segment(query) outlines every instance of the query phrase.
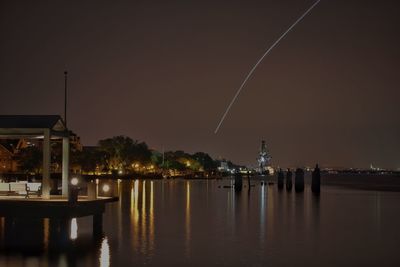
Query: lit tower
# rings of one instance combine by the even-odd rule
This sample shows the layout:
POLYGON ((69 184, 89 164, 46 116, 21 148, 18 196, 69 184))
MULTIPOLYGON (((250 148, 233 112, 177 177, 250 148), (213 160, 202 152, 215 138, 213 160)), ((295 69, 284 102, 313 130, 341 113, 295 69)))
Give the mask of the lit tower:
POLYGON ((259 172, 262 174, 266 172, 267 168, 269 165, 271 158, 267 150, 265 141, 263 140, 262 139, 261 144, 259 155, 257 159, 259 166, 259 172))

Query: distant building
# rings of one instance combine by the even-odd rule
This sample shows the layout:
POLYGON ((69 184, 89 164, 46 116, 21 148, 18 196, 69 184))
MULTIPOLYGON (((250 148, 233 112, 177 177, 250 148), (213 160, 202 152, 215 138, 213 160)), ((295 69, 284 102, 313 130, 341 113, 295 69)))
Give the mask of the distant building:
POLYGON ((0 140, 0 173, 5 173, 14 172, 18 171, 18 163, 17 159, 18 155, 21 149, 28 147, 30 143, 23 139, 0 140))
POLYGON ((375 171, 381 171, 382 169, 378 167, 374 166, 373 165, 371 162, 370 166, 370 170, 375 171))
POLYGON ((219 171, 225 172, 229 171, 229 166, 227 161, 222 160, 220 163, 220 166, 218 168, 219 171))
POLYGON ((272 158, 267 150, 266 143, 263 139, 261 142, 261 144, 258 158, 257 159, 258 165, 258 169, 259 173, 263 174, 266 173, 270 173, 270 168, 271 170, 270 163, 270 162, 272 158))
POLYGON ((81 143, 80 137, 76 134, 71 131, 70 132, 70 145, 72 149, 74 149, 78 151, 82 151, 83 149, 83 145, 81 143))
MULTIPOLYGON (((36 146, 42 149, 42 142, 37 140, 21 138, 19 139, 0 139, 0 173, 12 173, 24 171, 19 169, 18 163, 21 150, 28 147, 32 146, 36 146)), ((71 150, 82 151, 83 147, 80 141, 80 137, 72 132, 70 134, 70 142, 71 150)), ((61 172, 61 165, 54 162, 51 165, 52 172, 61 172)), ((70 166, 73 170, 74 173, 78 167, 73 164, 70 166)), ((61 145, 61 140, 51 142, 54 144, 57 144, 61 145)))
POLYGON ((0 144, 0 171, 1 173, 5 173, 13 171, 16 167, 13 163, 13 153, 2 144, 0 144))

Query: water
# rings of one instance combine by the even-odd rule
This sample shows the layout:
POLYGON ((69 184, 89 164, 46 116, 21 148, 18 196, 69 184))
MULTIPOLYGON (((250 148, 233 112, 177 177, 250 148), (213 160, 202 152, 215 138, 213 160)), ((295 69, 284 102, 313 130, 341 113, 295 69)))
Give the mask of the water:
POLYGON ((32 224, 32 237, 22 238, 23 242, 14 241, 11 246, 4 232, 4 219, 0 219, 0 243, 2 251, 0 255, 0 266, 135 266, 139 265, 158 266, 172 265, 209 266, 340 266, 400 266, 400 229, 400 193, 352 190, 327 186, 321 187, 321 197, 314 197, 307 185, 304 193, 278 191, 277 185, 261 186, 259 181, 254 181, 255 187, 245 188, 239 194, 230 188, 222 188, 232 183, 230 179, 218 180, 146 180, 124 181, 120 183, 120 202, 107 205, 103 220, 104 237, 98 239, 92 238, 92 217, 79 218, 72 221, 66 240, 53 240, 48 219, 32 224))

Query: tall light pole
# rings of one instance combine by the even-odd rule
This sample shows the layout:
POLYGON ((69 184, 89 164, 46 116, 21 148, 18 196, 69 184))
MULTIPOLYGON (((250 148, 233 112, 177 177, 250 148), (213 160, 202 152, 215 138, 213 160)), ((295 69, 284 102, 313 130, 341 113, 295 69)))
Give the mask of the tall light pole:
POLYGON ((62 190, 62 194, 64 198, 68 198, 69 194, 69 167, 70 147, 69 132, 67 126, 67 76, 68 72, 64 71, 65 84, 64 91, 64 120, 66 131, 66 136, 63 136, 62 141, 62 190))
POLYGON ((64 121, 66 128, 67 126, 67 78, 68 72, 66 71, 64 71, 65 84, 64 93, 64 121))

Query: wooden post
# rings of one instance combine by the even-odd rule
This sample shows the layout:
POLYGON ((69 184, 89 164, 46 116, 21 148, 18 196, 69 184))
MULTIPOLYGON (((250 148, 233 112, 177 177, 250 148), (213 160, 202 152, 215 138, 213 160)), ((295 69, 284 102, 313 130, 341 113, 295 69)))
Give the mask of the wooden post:
POLYGON ((96 185, 94 181, 92 179, 87 185, 87 189, 88 199, 93 200, 97 198, 96 193, 96 185))
POLYGON ((4 223, 4 230, 3 228, 4 234, 4 242, 7 243, 11 243, 16 239, 15 235, 16 231, 14 230, 15 218, 13 217, 4 217, 5 222, 4 223))
POLYGON ((292 189, 292 172, 289 168, 287 171, 286 178, 286 189, 287 191, 291 191, 292 189))
POLYGON ((304 190, 304 170, 300 168, 297 168, 295 174, 295 191, 298 192, 303 192, 304 190))
POLYGON ((113 193, 112 194, 113 197, 119 197, 119 184, 118 180, 113 180, 115 181, 111 181, 113 193))
POLYGON ((96 213, 98 214, 94 214, 93 217, 93 237, 97 238, 102 236, 103 234, 103 228, 102 230, 103 224, 103 217, 102 213, 96 213))
POLYGON ((320 187, 321 179, 320 170, 318 164, 317 164, 313 172, 312 173, 312 192, 315 194, 319 194, 320 192, 320 187))
POLYGON ((240 173, 236 173, 235 176, 235 181, 234 188, 236 189, 234 190, 238 192, 242 190, 242 185, 243 187, 242 180, 242 175, 240 173))
POLYGON ((279 169, 278 174, 277 181, 278 179, 278 190, 282 190, 284 186, 284 174, 282 170, 283 169, 279 169))

